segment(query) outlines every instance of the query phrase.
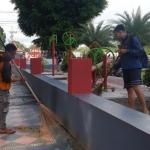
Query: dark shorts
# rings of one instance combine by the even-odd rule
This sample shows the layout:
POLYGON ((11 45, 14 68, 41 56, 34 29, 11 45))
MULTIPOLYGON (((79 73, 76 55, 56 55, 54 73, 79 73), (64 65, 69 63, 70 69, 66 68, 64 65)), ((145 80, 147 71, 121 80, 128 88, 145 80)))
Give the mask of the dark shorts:
POLYGON ((142 85, 141 73, 141 69, 134 69, 132 70, 123 70, 123 74, 124 84, 124 88, 130 88, 134 86, 141 85, 142 85))

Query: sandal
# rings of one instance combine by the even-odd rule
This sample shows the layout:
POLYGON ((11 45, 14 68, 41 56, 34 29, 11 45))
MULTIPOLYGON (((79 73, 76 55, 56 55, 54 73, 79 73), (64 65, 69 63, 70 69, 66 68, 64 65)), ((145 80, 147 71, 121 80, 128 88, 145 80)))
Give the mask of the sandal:
POLYGON ((6 130, 2 130, 1 129, 0 134, 11 134, 15 133, 15 131, 10 129, 4 129, 6 130))

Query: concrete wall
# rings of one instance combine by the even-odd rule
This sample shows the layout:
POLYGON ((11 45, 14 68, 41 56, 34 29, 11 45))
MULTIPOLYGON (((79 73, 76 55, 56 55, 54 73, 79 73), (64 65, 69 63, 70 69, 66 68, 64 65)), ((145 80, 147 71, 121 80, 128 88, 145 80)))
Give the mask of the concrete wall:
POLYGON ((141 113, 121 105, 108 100, 102 98, 92 94, 82 95, 72 95, 68 94, 67 89, 67 85, 57 80, 47 77, 43 75, 32 75, 23 69, 22 72, 27 79, 28 82, 38 97, 42 102, 46 106, 54 111, 61 119, 63 123, 66 128, 81 144, 85 149, 90 150, 150 150, 150 116, 141 113))

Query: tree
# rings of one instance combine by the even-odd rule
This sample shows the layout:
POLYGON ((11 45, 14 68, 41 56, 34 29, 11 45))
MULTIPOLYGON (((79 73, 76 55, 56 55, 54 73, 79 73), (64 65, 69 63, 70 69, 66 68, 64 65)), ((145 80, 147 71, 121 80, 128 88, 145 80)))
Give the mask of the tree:
POLYGON ((101 46, 105 47, 103 46, 109 46, 111 45, 109 41, 111 40, 111 35, 112 31, 110 26, 109 25, 105 25, 104 27, 104 21, 102 21, 95 27, 94 28, 94 24, 91 22, 86 25, 82 24, 81 25, 80 23, 81 27, 78 32, 79 34, 79 42, 82 44, 84 44, 88 46, 92 44, 94 42, 98 42, 101 46))
POLYGON ((67 31, 72 31, 73 33, 75 29, 79 27, 79 23, 83 24, 95 17, 101 14, 103 10, 107 7, 107 1, 105 0, 52 0, 11 0, 12 3, 16 5, 15 10, 18 10, 18 20, 19 26, 23 33, 28 36, 32 36, 35 35, 39 37, 39 38, 33 41, 35 45, 42 47, 42 49, 48 49, 49 47, 49 38, 52 34, 56 34, 58 38, 59 46, 62 46, 62 34, 67 31))
POLYGON ((134 9, 131 15, 126 11, 124 11, 124 14, 115 14, 121 18, 117 20, 110 20, 110 23, 117 24, 122 24, 124 25, 126 30, 128 33, 132 33, 137 36, 140 40, 142 45, 144 46, 150 43, 150 12, 146 13, 142 18, 141 11, 140 7, 139 6, 136 12, 134 12, 134 9))
MULTIPOLYGON (((4 32, 3 28, 0 27, 0 37, 3 42, 4 44, 6 39, 6 34, 4 32)), ((0 50, 4 49, 4 47, 0 41, 0 50)))
POLYGON ((32 44, 29 46, 29 49, 33 49, 35 46, 36 45, 32 44))

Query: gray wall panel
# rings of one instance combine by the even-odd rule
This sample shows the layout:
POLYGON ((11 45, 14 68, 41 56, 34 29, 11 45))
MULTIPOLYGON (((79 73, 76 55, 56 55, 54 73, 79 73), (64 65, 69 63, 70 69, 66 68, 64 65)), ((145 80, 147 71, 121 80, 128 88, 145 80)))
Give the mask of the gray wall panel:
POLYGON ((67 86, 66 84, 43 75, 32 75, 26 71, 22 71, 26 77, 29 83, 38 97, 42 102, 46 106, 51 109, 60 117, 66 128, 87 150, 150 150, 150 118, 149 116, 133 110, 124 106, 102 98, 92 94, 76 95, 72 95, 67 92, 67 86))

